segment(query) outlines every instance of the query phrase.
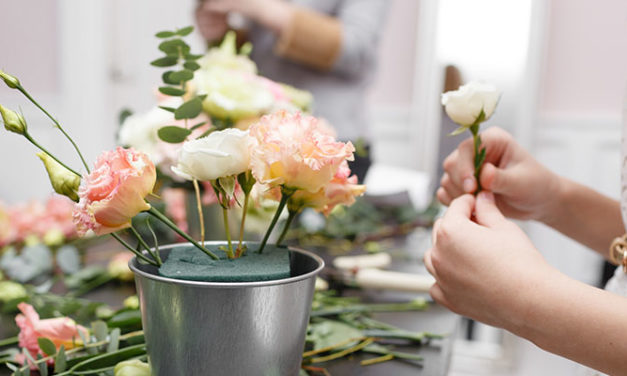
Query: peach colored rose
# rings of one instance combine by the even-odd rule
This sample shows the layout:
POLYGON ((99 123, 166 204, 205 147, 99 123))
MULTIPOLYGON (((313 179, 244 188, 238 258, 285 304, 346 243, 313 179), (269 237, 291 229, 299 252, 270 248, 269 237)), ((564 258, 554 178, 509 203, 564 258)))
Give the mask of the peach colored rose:
POLYGON ((281 185, 288 188, 301 189, 314 193, 318 191, 332 179, 342 162, 346 160, 353 160, 354 147, 350 142, 346 143, 336 141, 333 137, 326 132, 321 130, 317 121, 314 117, 298 113, 292 114, 282 110, 273 114, 262 117, 259 122, 250 127, 251 145, 251 167, 253 175, 259 183, 275 186, 281 185))
POLYGON ((366 189, 365 185, 361 185, 357 184, 357 175, 350 176, 351 172, 347 162, 344 161, 336 173, 331 181, 315 193, 300 190, 295 192, 290 198, 288 202, 288 209, 295 210, 306 207, 312 208, 328 216, 337 205, 342 205, 351 206, 355 201, 355 197, 362 195, 366 189))
POLYGON ((79 191, 79 201, 75 206, 73 216, 79 235, 83 235, 90 230, 99 235, 111 233, 130 226, 132 217, 142 211, 149 210, 151 206, 145 202, 145 198, 152 190, 156 180, 156 173, 155 166, 145 154, 134 150, 119 147, 112 151, 107 151, 100 155, 91 173, 83 178, 79 191))
MULTIPOLYGON (((17 305, 21 313, 16 316, 15 320, 20 330, 18 337, 20 347, 25 348, 35 359, 38 354, 45 355, 38 346, 37 338, 44 337, 50 339, 55 345, 57 349, 63 344, 66 350, 74 347, 74 344, 82 344, 79 332, 80 331, 87 336, 89 335, 87 329, 77 324, 71 319, 66 317, 41 320, 33 307, 23 302, 17 305)), ((24 354, 20 354, 15 357, 17 361, 24 364, 25 358, 24 354)), ((31 369, 37 369, 32 364, 31 369)))

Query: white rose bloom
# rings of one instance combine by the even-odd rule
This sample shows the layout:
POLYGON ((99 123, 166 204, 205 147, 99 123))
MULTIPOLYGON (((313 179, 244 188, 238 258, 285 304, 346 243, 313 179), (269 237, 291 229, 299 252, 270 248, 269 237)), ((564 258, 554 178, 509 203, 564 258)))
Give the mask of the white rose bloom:
POLYGON ((490 84, 475 82, 471 82, 463 85, 457 90, 444 93, 441 98, 441 102, 445 107, 445 111, 452 120, 463 127, 469 127, 474 124, 483 109, 486 121, 492 115, 499 100, 500 94, 496 87, 490 84))
POLYGON ((205 137, 185 142, 179 152, 178 163, 172 170, 178 175, 189 180, 195 179, 201 181, 208 181, 239 174, 249 169, 250 154, 248 149, 249 139, 248 132, 233 128, 216 131, 205 137))

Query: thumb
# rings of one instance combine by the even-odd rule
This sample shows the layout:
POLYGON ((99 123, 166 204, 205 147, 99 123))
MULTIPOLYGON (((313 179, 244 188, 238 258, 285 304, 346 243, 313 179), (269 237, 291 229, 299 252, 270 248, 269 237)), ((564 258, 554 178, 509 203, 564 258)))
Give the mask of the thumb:
POLYGON ((507 194, 510 190, 514 188, 515 183, 512 178, 510 170, 498 168, 491 163, 487 163, 481 168, 480 178, 481 186, 485 189, 498 194, 507 194))
POLYGON ((475 206, 475 217, 478 224, 488 227, 495 227, 507 220, 505 218, 495 204, 494 196, 492 192, 488 191, 483 191, 478 194, 475 206))

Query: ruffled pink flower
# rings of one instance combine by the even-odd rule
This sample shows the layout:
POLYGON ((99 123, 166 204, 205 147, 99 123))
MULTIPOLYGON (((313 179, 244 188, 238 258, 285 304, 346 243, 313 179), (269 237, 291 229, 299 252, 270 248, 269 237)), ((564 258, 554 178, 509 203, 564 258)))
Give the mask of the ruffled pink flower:
POLYGON ((262 117, 259 122, 250 126, 251 146, 251 167, 253 175, 259 183, 275 186, 281 185, 286 187, 305 190, 314 193, 318 191, 332 179, 342 162, 346 160, 353 160, 354 147, 350 142, 346 143, 336 141, 333 137, 326 132, 321 130, 316 119, 312 116, 288 113, 284 111, 280 111, 273 114, 262 117))
POLYGON ((149 210, 151 206, 145 202, 145 197, 152 192, 156 179, 156 173, 155 166, 145 154, 134 150, 119 147, 115 150, 104 152, 98 159, 92 172, 83 178, 79 191, 79 201, 75 206, 73 216, 79 235, 83 235, 90 230, 99 235, 111 233, 130 226, 132 217, 142 211, 149 210))
MULTIPOLYGON (((38 354, 45 355, 38 345, 37 338, 44 337, 49 339, 56 345, 57 351, 62 344, 67 350, 75 346, 73 345, 81 342, 79 331, 88 336, 87 329, 77 324, 69 318, 65 317, 40 320, 39 316, 35 310, 31 305, 23 302, 17 305, 21 313, 16 316, 15 320, 20 330, 18 337, 20 347, 25 348, 35 359, 38 354)), ((16 355, 16 360, 24 365, 25 359, 23 354, 16 355)), ((37 368, 31 364, 31 370, 37 368)))

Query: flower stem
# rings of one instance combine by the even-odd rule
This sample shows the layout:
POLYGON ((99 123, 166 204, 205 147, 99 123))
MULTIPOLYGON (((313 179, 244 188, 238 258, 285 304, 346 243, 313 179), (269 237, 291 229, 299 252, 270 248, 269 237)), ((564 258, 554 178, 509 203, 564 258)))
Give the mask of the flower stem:
POLYGON ((228 244, 227 252, 227 256, 229 259, 233 259, 234 255, 232 245, 231 236, 229 228, 228 219, 228 212, 227 208, 223 207, 222 206, 223 216, 224 226, 228 244))
POLYGON ((483 162, 480 160, 481 144, 481 139, 479 133, 479 124, 475 124, 470 127, 470 130, 473 136, 474 156, 474 164, 475 170, 474 174, 477 185, 477 190, 475 191, 475 195, 479 193, 482 189, 480 181, 480 174, 483 162))
POLYGON ((18 337, 16 336, 14 337, 12 337, 0 340, 0 347, 17 344, 19 341, 18 337))
POLYGON ((205 238, 205 234, 204 215, 203 215, 201 199, 200 194, 200 190, 197 179, 193 179, 193 183, 195 192, 197 208, 198 213, 200 230, 201 244, 204 244, 205 238))
POLYGON ((141 246, 145 248, 151 255, 156 262, 157 262, 158 266, 162 266, 162 262, 160 256, 157 252, 153 251, 151 247, 147 244, 137 230, 132 226, 130 228, 133 234, 138 240, 141 246))
POLYGON ((60 164, 71 172, 80 177, 82 176, 78 173, 78 172, 73 169, 69 167, 59 160, 59 159, 49 152, 42 146, 33 139, 28 133, 24 133, 24 137, 35 146, 39 149, 44 152, 60 164))
POLYGON ((289 197, 296 191, 292 189, 288 189, 284 187, 281 187, 281 194, 282 194, 280 202, 276 212, 265 235, 259 248, 258 253, 261 254, 267 242, 269 237, 281 214, 289 198, 289 197))
POLYGON ((65 131, 61 126, 57 120, 51 115, 33 98, 30 95, 20 84, 16 88, 37 107, 46 115, 52 120, 57 127, 69 141, 73 146, 81 160, 88 173, 90 172, 90 169, 78 147, 74 141, 65 131))
POLYGON ((197 242, 187 234, 184 232, 169 219, 153 207, 148 210, 148 213, 152 215, 161 221, 169 227, 174 231, 192 244, 197 248, 202 251, 210 257, 216 260, 220 258, 212 252, 207 249, 202 245, 197 242))
POLYGON ((245 222, 247 212, 247 208, 249 200, 250 193, 245 193, 244 204, 243 202, 242 211, 242 217, 240 225, 239 238, 236 257, 239 257, 243 251, 242 250, 242 246, 244 234, 245 222))
POLYGON ((276 243, 277 246, 281 245, 294 219, 300 211, 300 209, 298 210, 288 210, 288 217, 285 224, 281 234, 278 239, 276 243))
POLYGON ((155 261, 150 259, 143 255, 143 254, 132 247, 118 235, 115 233, 111 233, 112 238, 113 237, 119 242, 126 248, 133 253, 140 259, 154 266, 158 266, 159 265, 155 261))

